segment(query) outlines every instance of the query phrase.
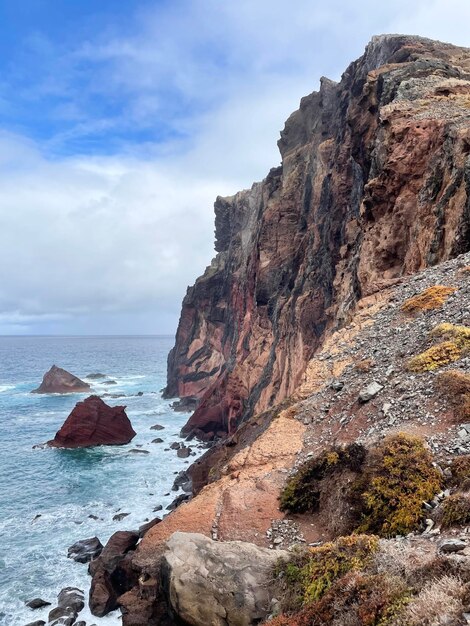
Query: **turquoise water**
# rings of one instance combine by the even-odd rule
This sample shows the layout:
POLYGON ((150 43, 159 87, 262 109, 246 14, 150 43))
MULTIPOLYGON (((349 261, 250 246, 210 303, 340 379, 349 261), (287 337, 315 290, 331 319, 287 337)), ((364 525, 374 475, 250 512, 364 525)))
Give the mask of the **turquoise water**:
MULTIPOLYGON (((179 432, 189 415, 174 412, 159 393, 165 384, 167 354, 173 343, 173 337, 0 337, 0 562, 0 626, 20 626, 36 619, 46 619, 47 611, 32 611, 24 606, 25 601, 37 595, 53 603, 62 586, 78 586, 88 592, 90 580, 86 572, 87 566, 66 559, 67 548, 77 540, 97 535, 103 544, 115 530, 133 529, 154 516, 153 508, 160 503, 164 508, 178 495, 170 491, 176 473, 187 466, 189 461, 178 458, 173 450, 165 450, 171 442, 180 440, 179 432), (34 445, 52 438, 77 401, 87 394, 59 395, 34 395, 29 392, 38 386, 44 373, 54 363, 83 378, 91 372, 101 372, 118 384, 109 385, 100 381, 90 381, 96 394, 121 393, 126 396, 118 399, 104 398, 111 405, 124 404, 137 435, 129 445, 77 450, 33 449, 34 445), (111 518, 118 512, 130 513, 128 517, 118 523, 111 518), (146 455, 130 453, 138 444, 151 453, 146 455), (149 428, 157 423, 166 427, 158 432, 149 428), (165 440, 163 444, 151 444, 157 436, 165 440), (96 515, 99 519, 94 521, 89 515, 96 515)), ((99 620, 85 611, 79 617, 100 625, 121 624, 118 612, 99 620)))

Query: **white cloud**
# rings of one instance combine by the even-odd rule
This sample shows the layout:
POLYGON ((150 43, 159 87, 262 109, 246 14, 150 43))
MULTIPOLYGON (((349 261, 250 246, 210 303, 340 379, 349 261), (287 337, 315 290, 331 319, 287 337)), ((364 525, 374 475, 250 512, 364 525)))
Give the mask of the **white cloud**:
MULTIPOLYGON (((71 124, 40 145, 18 134, 0 134, 0 332, 166 332, 174 330, 184 289, 199 275, 212 256, 213 224, 212 204, 217 194, 225 195, 252 184, 280 161, 275 142, 286 118, 297 106, 300 97, 316 88, 323 73, 337 79, 348 63, 359 55, 372 34, 401 31, 465 43, 470 4, 453 0, 416 1, 412 6, 403 0, 384 6, 364 0, 353 3, 271 0, 224 2, 217 0, 198 0, 167 4, 140 12, 126 31, 84 42, 59 63, 60 73, 51 66, 40 75, 35 96, 61 92, 55 115, 71 124), (129 139, 111 156, 60 157, 60 148, 76 138, 100 136, 111 141, 122 130, 155 128, 169 131, 163 138, 129 139), (105 97, 123 104, 115 114, 95 115, 86 103, 105 97), (74 83, 80 71, 80 86, 74 83)), ((44 51, 52 65, 55 61, 49 43, 38 37, 35 45, 44 51)))

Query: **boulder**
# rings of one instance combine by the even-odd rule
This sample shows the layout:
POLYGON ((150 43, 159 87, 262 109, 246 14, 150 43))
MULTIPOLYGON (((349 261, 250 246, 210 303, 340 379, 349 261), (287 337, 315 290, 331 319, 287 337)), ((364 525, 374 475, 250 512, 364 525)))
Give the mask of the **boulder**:
POLYGON ((463 550, 467 547, 467 543, 459 539, 453 538, 449 538, 442 540, 439 544, 439 548, 441 552, 446 553, 453 553, 458 552, 463 550))
POLYGON ((67 556, 80 563, 86 563, 99 556, 102 552, 103 546, 97 537, 93 537, 93 538, 81 540, 69 547, 67 556))
POLYGON ((157 517, 143 524, 139 527, 138 532, 140 537, 143 537, 148 530, 158 524, 162 521, 161 518, 157 517))
POLYGON ((192 448, 183 446, 177 450, 177 456, 180 458, 188 458, 191 452, 191 449, 192 448))
POLYGON ((55 447, 75 448, 102 445, 120 445, 129 443, 136 434, 132 427, 131 423, 125 412, 125 406, 109 407, 99 396, 91 396, 77 404, 66 420, 61 428, 56 434, 54 439, 48 442, 48 445, 55 447))
POLYGON ((179 618, 191 626, 225 626, 229 624, 233 626, 250 626, 263 620, 269 615, 271 599, 268 583, 272 580, 272 568, 280 557, 289 558, 289 553, 284 551, 273 551, 248 543, 236 541, 223 543, 213 541, 202 534, 175 532, 167 543, 162 562, 163 577, 166 582, 169 600, 172 608, 179 618))
POLYGON ((106 375, 102 373, 96 372, 98 373, 91 373, 86 376, 86 378, 92 380, 105 379, 106 377, 106 375))
POLYGON ((69 608, 78 614, 84 607, 84 592, 77 588, 71 587, 67 587, 62 589, 58 596, 58 607, 69 608))
POLYGON ((364 403, 368 402, 376 396, 384 387, 375 381, 372 381, 369 385, 361 390, 359 394, 359 402, 364 403))
POLYGON ((112 535, 99 557, 89 563, 89 572, 92 576, 89 599, 89 604, 92 614, 101 617, 117 608, 117 597, 131 588, 135 582, 128 557, 135 548, 140 537, 138 533, 129 531, 118 531, 112 535))
POLYGON ((38 621, 31 622, 25 625, 26 626, 45 626, 46 622, 43 620, 36 620, 38 621))
POLYGON ((30 393, 44 394, 53 393, 81 393, 90 391, 90 385, 69 372, 63 369, 53 365, 49 371, 44 376, 41 385, 30 393))

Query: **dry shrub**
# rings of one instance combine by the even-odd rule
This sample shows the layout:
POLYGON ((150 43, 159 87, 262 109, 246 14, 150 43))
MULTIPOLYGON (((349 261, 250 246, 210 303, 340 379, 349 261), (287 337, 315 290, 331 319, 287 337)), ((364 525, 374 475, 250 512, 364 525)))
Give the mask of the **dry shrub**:
POLYGON ((462 455, 453 458, 450 467, 452 478, 449 479, 449 482, 452 486, 459 487, 466 490, 470 490, 470 455, 462 455))
POLYGON ((437 388, 449 399, 454 408, 454 414, 456 418, 461 421, 465 421, 470 418, 470 375, 458 370, 450 370, 448 371, 439 373, 436 379, 437 388))
POLYGON ((406 313, 414 315, 422 311, 431 310, 441 307, 452 293, 456 291, 456 288, 438 285, 425 289, 422 293, 421 293, 406 300, 400 308, 406 313))
POLYGON ((466 493, 467 494, 454 494, 445 499, 440 508, 440 519, 443 527, 448 528, 454 526, 465 525, 470 523, 470 494, 466 493))
POLYGON ((361 532, 371 532, 383 537, 409 533, 417 528, 423 520, 424 515, 422 503, 431 499, 442 487, 442 477, 432 464, 432 456, 420 438, 402 432, 384 439, 374 451, 363 476, 359 478, 355 487, 362 504, 362 520, 357 530, 361 532))
POLYGON ((372 570, 377 573, 386 573, 392 576, 400 577, 409 582, 416 582, 417 577, 415 573, 424 570, 429 569, 436 559, 437 550, 435 544, 430 543, 424 548, 422 544, 418 545, 407 541, 398 541, 394 539, 381 539, 378 550, 374 555, 372 566, 372 570))
POLYGON ((372 575, 357 571, 351 571, 334 583, 321 600, 311 603, 295 614, 288 615, 284 614, 269 622, 270 626, 385 626, 395 615, 400 614, 407 603, 409 598, 408 590, 401 580, 384 574, 372 575))
POLYGON ((426 584, 418 595, 412 599, 404 611, 401 617, 401 621, 396 622, 397 624, 404 624, 411 626, 440 626, 444 624, 460 623, 459 619, 464 609, 462 600, 466 590, 461 578, 454 576, 444 576, 426 584))

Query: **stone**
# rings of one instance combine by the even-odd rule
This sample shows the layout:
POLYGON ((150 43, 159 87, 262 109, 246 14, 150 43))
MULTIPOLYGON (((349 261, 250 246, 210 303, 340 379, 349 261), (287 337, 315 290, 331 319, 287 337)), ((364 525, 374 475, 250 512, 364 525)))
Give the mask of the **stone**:
POLYGON ((67 556, 80 563, 86 563, 99 556, 103 548, 103 546, 97 537, 93 537, 93 538, 81 540, 69 547, 67 556))
POLYGON ((27 602, 26 601, 26 606, 34 610, 42 608, 51 605, 51 603, 40 598, 35 598, 31 600, 27 602))
POLYGON ((179 450, 181 448, 182 444, 179 442, 174 442, 170 445, 170 449, 173 450, 179 450))
POLYGON ((49 371, 44 376, 41 385, 30 393, 42 394, 55 393, 81 393, 90 391, 90 385, 69 372, 63 369, 53 365, 49 371))
POLYGON ((191 498, 190 494, 183 493, 178 496, 173 500, 171 504, 166 507, 166 510, 171 511, 175 510, 177 508, 182 504, 187 501, 191 498))
POLYGON ((33 622, 31 622, 25 625, 26 626, 45 626, 46 622, 43 620, 37 620, 33 622))
POLYGON ((187 458, 189 457, 191 452, 191 449, 192 448, 184 446, 177 450, 177 456, 180 458, 187 458))
POLYGON ((159 424, 156 424, 150 427, 151 430, 155 430, 159 431, 164 429, 165 427, 159 424))
POLYGON ((101 373, 89 373, 85 378, 92 380, 105 379, 106 377, 106 375, 101 373))
POLYGON ((375 381, 373 381, 360 391, 358 398, 361 403, 365 403, 369 401, 375 397, 384 387, 375 381))
POLYGON ((130 514, 128 513, 122 512, 124 513, 118 513, 113 516, 113 521, 121 521, 130 514))
POLYGON ((272 569, 280 557, 289 558, 289 553, 282 551, 273 551, 243 542, 215 542, 201 534, 175 532, 167 543, 163 558, 162 568, 168 587, 167 592, 172 607, 180 619, 192 626, 225 626, 229 624, 240 626, 249 626, 262 621, 269 615, 271 599, 268 583, 272 580, 272 569))
POLYGON ((459 552, 463 550, 467 547, 467 543, 459 539, 446 538, 442 540, 439 544, 439 548, 441 552, 448 553, 452 553, 459 552))
POLYGON ((158 443, 163 443, 164 440, 161 438, 157 438, 153 439, 151 443, 160 444, 158 443))
POLYGON ((341 381, 335 381, 330 384, 331 388, 336 391, 341 391, 344 387, 344 383, 341 381))
POLYGON ((136 435, 126 414, 124 406, 109 407, 99 396, 91 396, 77 404, 53 439, 47 443, 53 447, 75 448, 102 445, 121 445, 129 443, 136 435))
POLYGON ((71 609, 78 614, 84 607, 84 592, 78 588, 72 587, 67 587, 62 589, 58 596, 57 603, 58 601, 58 606, 67 609, 71 609))
POLYGON ((128 452, 134 454, 141 454, 145 455, 150 454, 150 452, 146 450, 136 449, 132 449, 128 452))

